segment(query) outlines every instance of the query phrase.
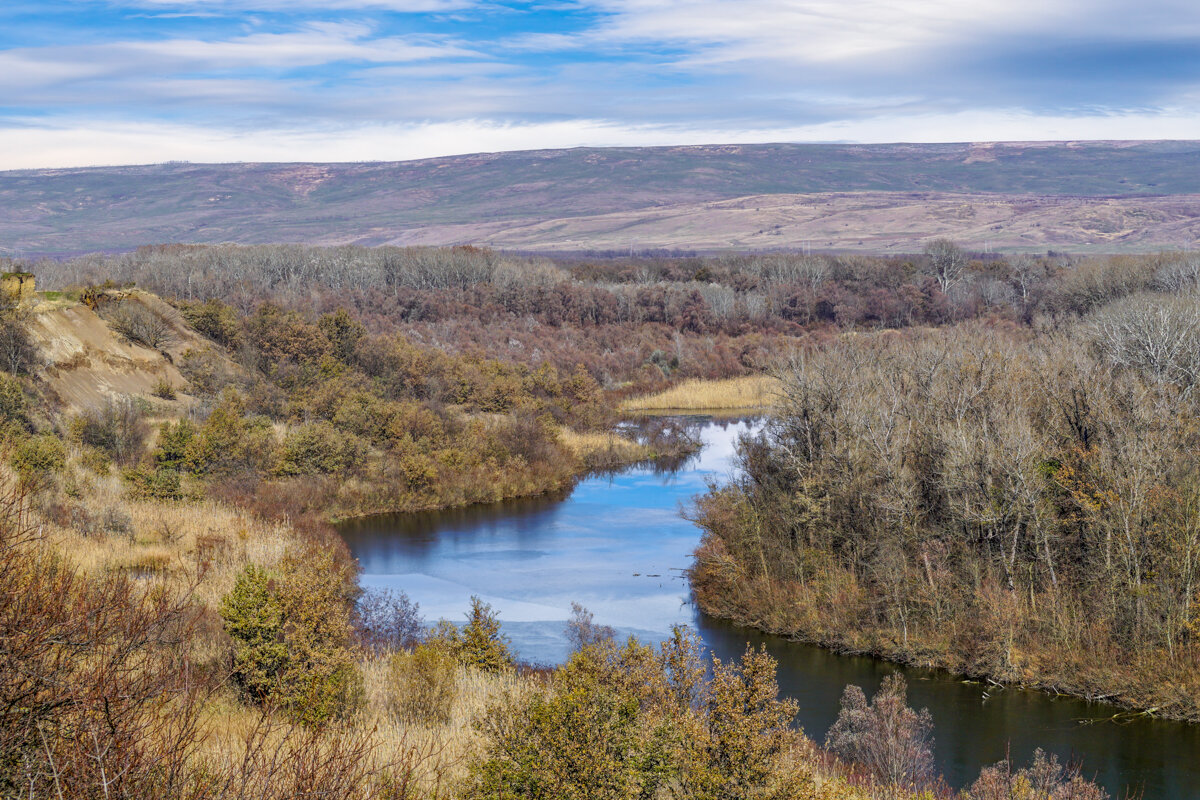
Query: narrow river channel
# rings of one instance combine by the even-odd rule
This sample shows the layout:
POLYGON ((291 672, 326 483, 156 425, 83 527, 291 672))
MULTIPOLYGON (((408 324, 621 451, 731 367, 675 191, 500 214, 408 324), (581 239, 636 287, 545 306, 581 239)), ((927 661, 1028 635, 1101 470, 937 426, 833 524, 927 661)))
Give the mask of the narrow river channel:
POLYGON ((1119 724, 1107 721, 1116 708, 1016 689, 1001 690, 963 682, 945 674, 903 668, 870 658, 839 656, 817 648, 737 628, 702 614, 690 603, 685 571, 700 532, 679 513, 710 481, 728 478, 737 437, 752 428, 752 422, 699 422, 705 449, 681 467, 670 472, 643 466, 583 480, 567 494, 432 513, 368 518, 346 523, 340 531, 361 565, 363 587, 404 590, 430 622, 442 616, 460 622, 472 596, 477 594, 499 611, 503 627, 522 659, 553 664, 567 657, 563 626, 573 601, 594 612, 596 620, 648 641, 659 641, 678 623, 694 626, 710 649, 724 659, 741 655, 747 643, 764 644, 779 661, 781 691, 800 702, 799 724, 819 742, 836 716, 843 687, 852 682, 872 694, 887 674, 903 670, 910 685, 910 705, 929 708, 934 720, 938 766, 953 786, 968 785, 982 767, 1004 758, 1007 751, 1024 764, 1037 746, 1083 766, 1084 774, 1104 784, 1115 799, 1135 794, 1150 800, 1200 800, 1200 726, 1149 719, 1119 724))

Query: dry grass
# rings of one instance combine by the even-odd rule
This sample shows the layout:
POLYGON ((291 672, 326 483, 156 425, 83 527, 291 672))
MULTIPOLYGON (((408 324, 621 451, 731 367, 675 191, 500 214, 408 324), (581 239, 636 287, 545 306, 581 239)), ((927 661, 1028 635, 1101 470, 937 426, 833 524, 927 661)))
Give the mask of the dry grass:
POLYGON ((46 536, 83 571, 94 574, 125 571, 177 588, 194 588, 194 599, 206 608, 215 609, 221 597, 231 589, 237 575, 248 562, 267 567, 277 563, 287 549, 298 541, 297 534, 286 524, 264 522, 239 509, 210 500, 170 502, 130 499, 115 467, 108 476, 96 476, 74 463, 71 468, 79 477, 80 495, 69 502, 87 513, 91 521, 90 529, 46 523, 46 536), (107 527, 108 520, 115 517, 121 520, 118 526, 107 527))
POLYGON ((613 432, 577 432, 567 428, 561 428, 558 434, 560 442, 577 458, 585 463, 589 463, 599 458, 624 462, 634 462, 651 458, 654 454, 650 447, 613 432))
POLYGON ((389 684, 389 662, 386 656, 360 662, 366 696, 365 708, 355 723, 373 730, 379 756, 384 759, 402 751, 416 754, 418 783, 428 796, 442 796, 448 785, 456 783, 463 777, 470 758, 479 752, 481 741, 473 723, 482 718, 490 704, 504 695, 520 695, 534 690, 535 682, 512 674, 494 675, 460 667, 456 676, 457 690, 449 721, 443 725, 427 725, 399 720, 391 711, 393 706, 389 684))
POLYGON ((740 409, 759 409, 767 407, 771 404, 779 388, 779 380, 766 374, 721 380, 688 380, 658 394, 627 399, 620 405, 621 411, 666 411, 670 410, 693 411, 740 409))

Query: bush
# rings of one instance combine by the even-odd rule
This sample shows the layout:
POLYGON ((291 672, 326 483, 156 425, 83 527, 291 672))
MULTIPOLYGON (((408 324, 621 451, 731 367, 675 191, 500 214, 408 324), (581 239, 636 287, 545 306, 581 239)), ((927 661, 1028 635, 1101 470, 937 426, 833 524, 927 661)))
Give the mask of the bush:
POLYGON ((183 304, 180 309, 184 318, 196 331, 229 349, 236 349, 241 339, 241 326, 236 310, 217 299, 213 298, 201 303, 183 304))
POLYGON ((496 674, 512 667, 515 661, 508 646, 508 639, 501 634, 497 613, 479 598, 472 596, 471 609, 467 615, 467 624, 460 630, 452 624, 445 621, 440 622, 430 641, 447 648, 461 664, 496 674))
POLYGON ((347 566, 337 563, 331 553, 314 549, 286 556, 275 577, 255 565, 248 565, 236 581, 233 590, 222 600, 218 611, 233 642, 233 672, 236 683, 251 701, 277 703, 300 723, 317 726, 347 716, 358 708, 363 697, 362 681, 350 649, 352 643, 351 606, 352 573, 347 566))
POLYGON ((158 312, 136 300, 126 299, 105 310, 104 316, 113 330, 130 341, 155 350, 166 350, 177 342, 177 337, 171 322, 158 312))
POLYGON ((10 423, 23 428, 28 425, 28 405, 21 382, 16 378, 8 374, 0 373, 0 425, 10 423))
POLYGON ((300 427, 289 433, 285 439, 281 450, 279 463, 275 470, 278 475, 289 475, 336 474, 345 472, 362 464, 365 457, 364 451, 355 437, 339 431, 328 423, 321 422, 300 427))
POLYGON ((580 604, 572 602, 572 613, 564 630, 573 652, 574 651, 615 639, 615 632, 612 627, 605 625, 599 625, 594 622, 593 614, 580 604))
POLYGON ((131 464, 141 455, 145 440, 149 432, 141 406, 132 397, 109 399, 103 406, 87 410, 73 421, 72 428, 74 434, 81 444, 102 450, 119 464, 131 464))
POLYGON ((37 353, 21 322, 11 317, 0 318, 0 370, 16 375, 30 373, 37 362, 37 353))
POLYGON ((276 446, 274 434, 269 421, 263 418, 247 418, 244 400, 236 390, 226 389, 217 405, 188 444, 186 465, 189 470, 199 474, 228 475, 243 472, 262 473, 273 463, 276 446))
POLYGON ((131 496, 141 499, 180 500, 183 496, 181 475, 178 471, 161 467, 140 466, 123 472, 123 478, 129 488, 131 496))
POLYGON ((984 768, 979 778, 970 788, 969 797, 973 800, 1109 800, 1109 794, 1097 785, 1082 778, 1078 767, 1067 767, 1060 764, 1056 756, 1046 754, 1039 748, 1035 751, 1031 767, 1014 770, 1007 759, 991 767, 984 768))
POLYGON ((917 712, 906 705, 906 680, 897 672, 885 678, 879 691, 868 704, 861 687, 847 686, 843 695, 839 716, 827 734, 825 746, 838 756, 861 765, 884 784, 919 789, 931 783, 935 776, 932 749, 932 719, 927 709, 917 712))
POLYGON ((177 398, 176 390, 172 382, 168 378, 164 377, 158 380, 151 392, 153 396, 172 401, 177 398))
POLYGON ((29 487, 37 487, 44 483, 49 477, 62 471, 66 461, 66 450, 61 441, 50 435, 40 435, 23 439, 15 447, 10 458, 10 464, 17 473, 23 485, 29 487))
POLYGON ((355 624, 359 645, 376 652, 393 652, 415 648, 420 642, 425 625, 419 613, 419 605, 412 602, 404 592, 394 593, 390 590, 366 590, 357 603, 355 624))
POLYGON ((452 653, 438 643, 417 646, 411 653, 395 653, 389 662, 389 693, 393 712, 400 720, 429 725, 443 725, 450 721, 454 701, 458 694, 457 676, 458 664, 452 653))
POLYGON ((225 631, 233 641, 232 663, 234 680, 246 696, 256 701, 262 701, 270 696, 278 684, 288 659, 287 647, 283 639, 283 604, 276 587, 267 572, 250 563, 238 577, 231 591, 222 600, 218 610, 224 622, 225 631))
POLYGON ((748 651, 740 663, 724 664, 714 658, 712 682, 704 685, 696 640, 681 630, 658 651, 631 639, 620 648, 609 640, 580 649, 554 673, 550 686, 521 699, 510 698, 492 707, 478 726, 485 739, 485 754, 471 766, 467 798, 549 797, 576 800, 620 800, 666 796, 711 800, 733 800, 807 797, 813 782, 793 766, 792 751, 801 739, 789 726, 795 714, 795 704, 778 700, 774 660, 764 652, 748 651))

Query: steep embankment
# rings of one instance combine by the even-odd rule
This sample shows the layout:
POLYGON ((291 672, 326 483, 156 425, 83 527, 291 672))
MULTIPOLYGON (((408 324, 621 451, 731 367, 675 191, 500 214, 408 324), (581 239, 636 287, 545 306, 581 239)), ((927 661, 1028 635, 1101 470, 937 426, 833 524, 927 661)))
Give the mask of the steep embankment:
POLYGON ((167 406, 181 409, 192 399, 185 391, 187 383, 176 364, 188 350, 207 351, 234 368, 231 362, 188 326, 171 306, 149 293, 134 290, 102 297, 104 305, 141 314, 143 309, 164 323, 157 349, 123 336, 93 308, 80 303, 61 306, 46 304, 34 309, 27 319, 26 329, 38 354, 39 376, 67 413, 101 405, 107 398, 176 393, 173 400, 162 399, 167 406))

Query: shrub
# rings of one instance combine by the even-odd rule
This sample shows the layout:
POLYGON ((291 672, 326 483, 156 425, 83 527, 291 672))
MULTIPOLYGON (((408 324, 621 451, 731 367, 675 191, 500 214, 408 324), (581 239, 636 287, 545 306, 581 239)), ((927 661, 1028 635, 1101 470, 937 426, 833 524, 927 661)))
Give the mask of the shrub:
POLYGON ((347 566, 336 563, 332 554, 314 549, 288 555, 280 564, 278 578, 254 565, 248 565, 239 576, 232 591, 222 600, 218 611, 233 642, 233 675, 245 695, 253 701, 279 703, 296 721, 317 726, 352 713, 362 701, 362 682, 350 650, 352 633, 350 588, 353 584, 347 566))
POLYGON ((246 695, 256 701, 265 700, 275 690, 287 661, 287 647, 283 639, 283 605, 276 587, 266 571, 250 563, 238 577, 231 591, 222 600, 218 609, 233 644, 232 663, 234 680, 246 695))
POLYGON ((246 417, 244 400, 236 390, 227 388, 208 418, 188 444, 186 464, 188 469, 199 474, 227 475, 239 472, 263 473, 273 461, 276 445, 273 431, 267 419, 246 417))
POLYGON ((580 604, 572 602, 572 612, 565 629, 565 633, 573 651, 604 642, 613 640, 615 632, 612 627, 605 625, 599 625, 594 622, 593 614, 580 604))
POLYGON ((175 387, 168 378, 164 377, 158 380, 150 393, 156 397, 167 400, 175 400, 177 396, 175 387))
POLYGON ((37 362, 37 352, 28 336, 22 323, 17 319, 6 317, 0 319, 0 370, 16 375, 30 373, 37 362))
POLYGON ((412 649, 419 644, 425 625, 419 613, 419 605, 412 602, 404 592, 395 593, 390 590, 368 590, 358 599, 355 625, 359 644, 365 648, 378 652, 387 652, 412 649))
POLYGON ((109 475, 111 464, 111 459, 105 451, 97 448, 84 446, 82 449, 80 461, 83 466, 98 475, 105 476, 109 475))
POLYGON ((352 317, 345 309, 339 308, 335 313, 323 315, 318 322, 318 326, 327 339, 331 343, 334 357, 345 363, 351 362, 359 342, 366 334, 366 330, 362 323, 352 317))
POLYGON ((861 765, 879 780, 888 785, 918 788, 928 785, 934 778, 934 764, 932 750, 932 721, 928 710, 915 711, 907 706, 906 683, 902 675, 894 673, 885 678, 879 691, 868 704, 861 687, 847 686, 843 695, 839 716, 827 734, 825 746, 838 756, 861 765))
POLYGON ((450 721, 454 701, 458 694, 457 675, 458 665, 452 653, 438 643, 417 646, 411 653, 393 653, 389 667, 389 684, 391 708, 399 719, 429 725, 442 725, 450 721))
POLYGON ((16 378, 8 374, 0 373, 0 425, 10 423, 23 428, 28 425, 28 405, 21 382, 16 378))
POLYGON ((180 471, 186 468, 189 450, 196 435, 196 428, 188 419, 181 419, 173 425, 165 421, 160 427, 154 455, 155 462, 159 467, 171 470, 180 471))
POLYGON ((107 400, 103 406, 87 410, 73 421, 72 428, 74 434, 81 444, 101 449, 117 462, 123 464, 133 463, 141 454, 149 430, 141 406, 131 397, 121 397, 107 400))
POLYGON ((278 475, 336 474, 345 472, 362 464, 365 456, 363 449, 355 437, 339 431, 327 423, 320 422, 300 427, 287 435, 281 449, 279 463, 275 470, 278 475))
POLYGON ((129 489, 131 496, 141 499, 180 500, 183 496, 181 475, 178 471, 162 467, 139 466, 125 471, 122 476, 129 489))
POLYGON ((801 740, 789 727, 796 704, 778 700, 774 660, 764 652, 748 651, 740 663, 723 664, 714 658, 712 682, 703 685, 704 670, 694 638, 679 630, 658 652, 631 639, 620 648, 609 640, 577 650, 554 674, 549 687, 520 699, 509 698, 492 707, 478 726, 485 739, 485 753, 472 765, 465 793, 468 798, 552 797, 579 800, 620 800, 666 796, 711 800, 806 797, 813 786, 809 776, 793 767, 792 750, 801 740))
POLYGON ((158 312, 135 300, 127 299, 119 302, 105 311, 105 316, 111 328, 120 335, 133 342, 155 350, 164 350, 176 343, 177 337, 171 322, 158 312))
POLYGON ((236 310, 217 299, 213 298, 201 303, 183 304, 180 309, 184 318, 196 331, 229 349, 236 349, 241 339, 241 326, 236 310))
POLYGON ((1054 755, 1047 756, 1039 747, 1034 753, 1031 767, 1014 770, 1008 759, 982 770, 979 778, 970 788, 969 797, 973 800, 1108 800, 1109 794, 1097 785, 1081 777, 1078 767, 1063 766, 1054 755))
POLYGON ((10 464, 17 473, 23 485, 29 487, 37 487, 46 481, 49 477, 62 471, 66 461, 66 451, 61 441, 50 435, 40 435, 23 439, 16 445, 10 457, 10 464))
POLYGON ((478 597, 472 596, 471 609, 467 615, 468 623, 460 630, 448 622, 440 624, 431 638, 449 649, 461 664, 480 669, 486 672, 498 673, 512 667, 514 662, 506 637, 501 634, 497 613, 478 597))

